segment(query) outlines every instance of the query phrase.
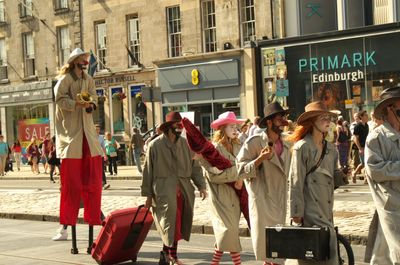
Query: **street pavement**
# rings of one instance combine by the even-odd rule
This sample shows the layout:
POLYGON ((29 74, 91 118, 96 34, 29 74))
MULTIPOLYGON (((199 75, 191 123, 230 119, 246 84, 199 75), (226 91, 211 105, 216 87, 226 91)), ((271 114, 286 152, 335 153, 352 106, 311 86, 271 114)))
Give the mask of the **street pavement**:
MULTIPOLYGON (((0 179, 0 218, 14 219, 35 221, 58 221, 59 207, 59 183, 50 183, 48 174, 33 175, 28 167, 24 166, 20 172, 10 172, 0 179)), ((339 231, 349 239, 353 245, 365 245, 368 232, 368 228, 373 214, 374 208, 368 186, 361 181, 356 184, 351 184, 335 191, 335 202, 334 207, 335 225, 339 226, 339 231)), ((111 185, 110 189, 103 191, 102 204, 102 210, 106 215, 114 210, 123 208, 134 207, 144 203, 144 198, 140 196, 140 182, 141 177, 134 166, 120 166, 118 176, 108 176, 108 180, 111 185)), ((212 233, 212 229, 207 199, 203 202, 197 193, 195 205, 193 232, 197 234, 204 234, 209 237, 212 233)), ((249 235, 244 218, 240 224, 242 240, 249 240, 249 235)), ((44 224, 51 227, 51 232, 46 234, 47 239, 52 237, 58 225, 47 222, 44 224)), ((79 261, 71 264, 93 264, 79 261)), ((251 253, 250 241, 248 241, 249 253, 251 253)), ((52 263, 33 263, 28 264, 54 264, 52 263)), ((82 209, 79 214, 82 223, 82 209)), ((212 249, 207 249, 207 253, 212 252, 212 249)), ((202 264, 197 260, 194 264, 202 264)), ((16 264, 23 264, 18 262, 12 262, 16 264)), ((255 259, 251 256, 248 260, 255 259)), ((1 258, 0 264, 3 264, 1 258)))

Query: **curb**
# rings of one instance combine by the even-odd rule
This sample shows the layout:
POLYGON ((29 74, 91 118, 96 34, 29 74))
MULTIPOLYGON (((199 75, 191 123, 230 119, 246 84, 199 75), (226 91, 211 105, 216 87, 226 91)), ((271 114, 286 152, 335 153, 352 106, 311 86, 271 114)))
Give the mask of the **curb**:
MULTIPOLYGON (((34 214, 18 213, 0 213, 0 219, 10 219, 25 220, 38 221, 55 222, 59 222, 59 216, 47 215, 34 214)), ((341 234, 353 245, 367 245, 367 237, 363 236, 347 234, 341 234)), ((201 234, 214 235, 212 226, 207 225, 203 225, 193 224, 192 229, 192 233, 197 234, 201 234)), ((241 227, 239 230, 239 237, 250 237, 250 231, 246 228, 241 227)), ((80 224, 85 224, 83 218, 79 217, 77 223, 80 224)), ((151 230, 157 230, 153 222, 151 230)))

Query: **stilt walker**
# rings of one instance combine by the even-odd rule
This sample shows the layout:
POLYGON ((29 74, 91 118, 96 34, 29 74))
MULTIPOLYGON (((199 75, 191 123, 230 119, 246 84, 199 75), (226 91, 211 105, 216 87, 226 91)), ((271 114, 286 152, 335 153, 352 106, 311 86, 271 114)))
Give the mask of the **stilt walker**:
MULTIPOLYGON (((61 180, 60 221, 61 225, 72 225, 72 245, 71 254, 77 254, 78 250, 76 244, 76 225, 81 199, 84 206, 84 221, 89 224, 89 236, 93 238, 93 225, 100 225, 101 207, 102 177, 102 151, 97 139, 97 135, 92 115, 92 111, 96 108, 97 98, 93 79, 84 71, 88 63, 87 59, 89 54, 77 48, 71 54, 66 65, 63 66, 58 77, 59 79, 54 89, 56 105, 56 114, 55 116, 57 157, 61 159, 61 170, 60 174, 61 180)), ((88 251, 89 253, 93 239, 89 237, 89 243, 88 251)))

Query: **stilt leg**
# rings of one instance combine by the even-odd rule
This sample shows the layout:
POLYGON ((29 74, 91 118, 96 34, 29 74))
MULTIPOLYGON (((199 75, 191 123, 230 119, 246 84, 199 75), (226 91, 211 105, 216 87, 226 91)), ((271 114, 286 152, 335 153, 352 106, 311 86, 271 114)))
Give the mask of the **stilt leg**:
POLYGON ((89 235, 88 244, 87 253, 90 254, 91 254, 91 251, 93 243, 93 226, 91 225, 89 225, 89 235))
POLYGON ((72 245, 71 254, 78 254, 79 252, 77 247, 76 232, 76 226, 74 225, 71 226, 72 238, 72 245))

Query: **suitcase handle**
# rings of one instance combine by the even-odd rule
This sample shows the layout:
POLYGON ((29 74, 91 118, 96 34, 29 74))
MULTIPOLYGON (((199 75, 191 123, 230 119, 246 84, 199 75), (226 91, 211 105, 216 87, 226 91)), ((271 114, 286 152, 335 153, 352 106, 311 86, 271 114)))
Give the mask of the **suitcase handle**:
MULTIPOLYGON (((138 213, 139 215, 140 209, 144 207, 144 205, 139 205, 134 217, 131 223, 130 228, 131 226, 131 229, 134 224, 136 220, 138 213)), ((149 208, 148 208, 145 214, 141 223, 143 225, 150 210, 149 208)))

